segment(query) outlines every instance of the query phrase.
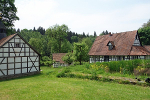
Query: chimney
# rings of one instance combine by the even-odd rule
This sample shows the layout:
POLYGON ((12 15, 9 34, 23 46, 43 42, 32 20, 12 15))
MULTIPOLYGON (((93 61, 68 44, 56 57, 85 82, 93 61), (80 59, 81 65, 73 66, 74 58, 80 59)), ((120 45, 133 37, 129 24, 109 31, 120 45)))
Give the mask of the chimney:
POLYGON ((0 16, 0 41, 3 37, 4 39, 7 35, 6 34, 6 28, 4 24, 2 22, 2 18, 0 16))

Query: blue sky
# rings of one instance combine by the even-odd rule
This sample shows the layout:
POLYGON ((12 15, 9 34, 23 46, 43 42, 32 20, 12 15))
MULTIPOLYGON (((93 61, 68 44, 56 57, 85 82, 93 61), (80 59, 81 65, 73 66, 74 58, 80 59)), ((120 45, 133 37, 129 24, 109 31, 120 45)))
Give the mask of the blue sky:
POLYGON ((46 29, 56 24, 63 25, 61 24, 66 24, 69 28, 72 31, 81 34, 84 32, 86 33, 93 34, 95 30, 98 36, 102 31, 103 31, 107 30, 114 33, 119 32, 129 31, 136 30, 139 28, 150 19, 150 0, 15 0, 15 4, 18 10, 17 15, 20 19, 19 21, 15 21, 15 28, 25 29, 25 28, 29 29, 33 29, 33 27, 37 28, 41 26, 46 29))

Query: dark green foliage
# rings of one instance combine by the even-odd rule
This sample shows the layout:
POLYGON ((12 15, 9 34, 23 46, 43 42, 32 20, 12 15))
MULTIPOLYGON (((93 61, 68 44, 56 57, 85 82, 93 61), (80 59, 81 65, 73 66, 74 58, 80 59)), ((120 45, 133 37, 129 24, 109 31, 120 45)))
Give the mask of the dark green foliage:
POLYGON ((62 60, 68 64, 70 65, 73 61, 74 59, 73 58, 73 54, 74 53, 70 52, 68 53, 64 56, 63 56, 62 60))
POLYGON ((43 56, 41 60, 40 61, 41 66, 42 65, 49 66, 49 68, 52 64, 53 66, 53 61, 50 57, 46 56, 43 56))
POLYGON ((75 61, 79 61, 80 63, 81 66, 81 62, 87 60, 88 56, 88 50, 87 46, 83 43, 74 43, 74 49, 73 53, 75 61))
POLYGON ((65 68, 59 72, 56 76, 57 77, 66 77, 67 75, 65 74, 71 72, 69 68, 65 68))
MULTIPOLYGON (((43 35, 45 35, 45 29, 44 28, 40 26, 37 30, 39 32, 43 35)), ((33 30, 34 32, 35 30, 35 26, 33 30)))
POLYGON ((142 45, 150 45, 150 26, 146 26, 148 27, 145 27, 138 29, 138 32, 140 39, 142 43, 142 45))
POLYGON ((102 34, 101 32, 99 36, 103 35, 107 35, 108 33, 107 29, 106 31, 103 31, 102 34))
POLYGON ((17 11, 17 7, 16 9, 14 2, 16 1, 14 0, 1 0, 0 3, 0 13, 1 15, 0 16, 2 17, 2 21, 6 27, 7 29, 7 35, 9 35, 13 33, 15 32, 13 31, 12 28, 14 25, 14 21, 19 20, 19 17, 16 15, 17 11))
POLYGON ((62 50, 61 46, 62 48, 62 44, 65 40, 66 41, 67 32, 69 31, 68 25, 67 27, 65 24, 64 24, 60 26, 56 24, 56 25, 53 26, 48 29, 47 29, 45 34, 50 38, 56 41, 55 45, 56 43, 57 45, 58 53, 61 53, 62 52, 61 48, 62 50))

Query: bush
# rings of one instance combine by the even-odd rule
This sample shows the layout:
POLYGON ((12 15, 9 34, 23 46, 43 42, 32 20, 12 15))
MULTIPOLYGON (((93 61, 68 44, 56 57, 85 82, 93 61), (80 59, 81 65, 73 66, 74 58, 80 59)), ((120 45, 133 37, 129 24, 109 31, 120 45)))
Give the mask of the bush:
POLYGON ((56 77, 66 77, 67 75, 65 74, 71 72, 70 69, 66 68, 64 69, 57 74, 56 77))

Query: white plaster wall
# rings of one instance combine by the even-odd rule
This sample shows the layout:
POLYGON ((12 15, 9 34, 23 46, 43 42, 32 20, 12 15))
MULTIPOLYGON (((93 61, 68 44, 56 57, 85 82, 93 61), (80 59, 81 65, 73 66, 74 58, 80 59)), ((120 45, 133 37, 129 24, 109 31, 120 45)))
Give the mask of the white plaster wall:
POLYGON ((27 57, 22 57, 22 62, 27 62, 27 57))
POLYGON ((27 73, 27 68, 23 68, 22 71, 22 73, 27 73))
POLYGON ((3 48, 4 50, 4 52, 8 52, 8 48, 3 48))
POLYGON ((22 67, 27 67, 27 63, 22 63, 22 67))
POLYGON ((0 70, 0 76, 3 76, 2 72, 0 70))
POLYGON ((8 75, 10 75, 14 74, 14 69, 12 70, 8 70, 8 75))
POLYGON ((8 64, 8 67, 9 69, 14 68, 14 63, 10 64, 8 64))
POLYGON ((11 58, 12 57, 15 57, 15 54, 14 53, 10 53, 11 58))
POLYGON ((21 68, 21 63, 15 63, 15 68, 21 68))
POLYGON ((11 61, 13 64, 14 60, 14 57, 10 58, 8 58, 8 62, 10 63, 11 61))
POLYGON ((8 43, 7 43, 2 47, 8 47, 8 43))
POLYGON ((0 69, 7 69, 7 64, 0 64, 0 69))
POLYGON ((38 71, 34 68, 36 67, 31 67, 33 68, 29 68, 27 69, 31 72, 38 71), (31 69, 31 70, 30 71, 30 69, 31 69))
POLYGON ((15 62, 21 62, 21 57, 15 57, 15 62))
POLYGON ((3 62, 2 63, 7 63, 7 59, 6 58, 0 58, 0 63, 3 60, 3 62), (3 59, 4 59, 4 60, 3 59))
POLYGON ((1 53, 3 51, 1 47, 0 50, 1 53))
POLYGON ((15 74, 20 74, 21 73, 21 69, 15 69, 15 74))

